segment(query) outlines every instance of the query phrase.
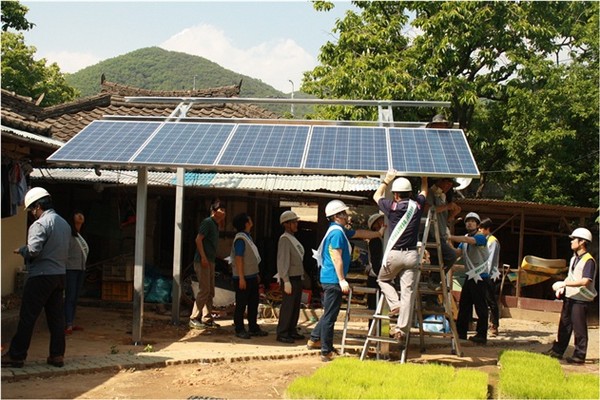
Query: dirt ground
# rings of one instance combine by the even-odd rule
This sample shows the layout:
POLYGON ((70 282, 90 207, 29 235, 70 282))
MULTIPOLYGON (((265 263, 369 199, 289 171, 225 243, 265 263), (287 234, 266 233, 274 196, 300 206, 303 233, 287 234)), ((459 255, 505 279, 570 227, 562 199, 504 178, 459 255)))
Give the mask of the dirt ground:
MULTIPOLYGON (((3 399, 21 398, 131 399, 137 398, 150 399, 274 399, 283 398, 287 385, 297 377, 310 375, 322 365, 315 351, 314 355, 304 355, 274 360, 256 360, 232 362, 182 364, 159 368, 137 370, 103 371, 90 374, 74 374, 43 378, 34 378, 12 382, 2 382, 1 395, 3 399)), ((140 347, 131 345, 132 312, 128 309, 109 309, 94 307, 79 307, 77 322, 86 328, 67 337, 66 363, 72 358, 78 357, 143 351, 140 347)), ((143 343, 157 353, 186 349, 195 354, 208 354, 209 349, 214 352, 218 346, 231 355, 241 354, 249 344, 234 337, 230 319, 221 319, 222 328, 210 331, 189 330, 186 324, 187 318, 183 316, 179 325, 170 324, 170 315, 149 311, 144 314, 143 343)), ((556 335, 557 324, 508 318, 501 321, 501 332, 497 339, 485 347, 464 347, 467 367, 472 360, 482 359, 485 354, 494 356, 502 349, 511 348, 538 352, 547 349, 556 335)), ((598 326, 590 328, 589 362, 584 366, 572 366, 562 362, 565 371, 598 373, 598 326)), ((281 350, 282 345, 274 341, 275 320, 260 320, 261 326, 270 332, 269 337, 252 339, 254 350, 267 354, 281 350)), ((28 360, 45 360, 48 344, 45 325, 39 322, 28 360)), ((493 364, 475 367, 489 374, 491 386, 497 381, 498 369, 493 364)), ((416 349, 408 357, 416 362, 422 362, 416 349)), ((310 321, 306 321, 303 329, 306 334, 310 329, 310 321)), ((304 343, 299 343, 292 347, 302 348, 304 343)), ((341 339, 336 336, 336 346, 341 339)), ((571 347, 565 355, 571 355, 571 347)))

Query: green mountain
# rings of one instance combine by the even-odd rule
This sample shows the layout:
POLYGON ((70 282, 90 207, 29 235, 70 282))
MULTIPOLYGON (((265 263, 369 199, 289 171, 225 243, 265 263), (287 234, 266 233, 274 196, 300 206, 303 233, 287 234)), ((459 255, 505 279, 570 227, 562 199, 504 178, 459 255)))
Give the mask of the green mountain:
MULTIPOLYGON (((224 68, 213 62, 201 57, 179 52, 169 51, 156 47, 149 47, 136 50, 126 54, 105 60, 99 63, 85 68, 75 73, 66 75, 67 82, 80 91, 82 97, 93 95, 100 93, 100 77, 104 73, 107 80, 121 84, 152 90, 181 90, 192 89, 195 83, 196 89, 235 85, 243 80, 240 97, 259 98, 289 98, 289 95, 275 89, 262 81, 224 68)), ((275 105, 265 104, 261 106, 282 115, 290 112, 290 105, 275 105)), ((295 105, 295 115, 304 115, 310 110, 308 106, 295 105)), ((309 96, 297 92, 294 97, 305 98, 309 96)))

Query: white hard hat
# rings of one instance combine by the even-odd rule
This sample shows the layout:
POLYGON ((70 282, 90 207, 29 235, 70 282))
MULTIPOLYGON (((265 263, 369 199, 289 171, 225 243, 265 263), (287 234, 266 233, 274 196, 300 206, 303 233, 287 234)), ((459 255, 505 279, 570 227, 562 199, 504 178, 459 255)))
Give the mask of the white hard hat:
POLYGON ((25 194, 24 203, 25 209, 28 209, 32 204, 41 199, 51 195, 43 188, 39 187, 35 187, 31 189, 25 194))
POLYGON ((576 228, 571 234, 569 237, 572 238, 577 238, 587 240, 588 242, 592 242, 592 235, 590 231, 588 229, 584 228, 576 228))
POLYGON ((379 219, 384 217, 384 215, 379 213, 378 213, 371 215, 368 219, 368 228, 371 229, 372 229, 373 224, 379 219))
POLYGON ((326 205, 325 210, 326 217, 330 217, 338 213, 348 210, 349 208, 345 203, 339 200, 332 200, 326 205))
POLYGON ((476 219, 479 224, 481 221, 481 220, 478 214, 474 212, 469 212, 465 217, 465 223, 468 219, 473 218, 471 219, 476 219))
POLYGON ((409 180, 405 178, 400 177, 400 178, 395 179, 392 185, 391 191, 394 192, 408 192, 412 191, 412 186, 409 180))
POLYGON ((280 217, 280 224, 282 224, 289 221, 298 220, 299 218, 296 213, 290 210, 287 210, 282 213, 280 217))

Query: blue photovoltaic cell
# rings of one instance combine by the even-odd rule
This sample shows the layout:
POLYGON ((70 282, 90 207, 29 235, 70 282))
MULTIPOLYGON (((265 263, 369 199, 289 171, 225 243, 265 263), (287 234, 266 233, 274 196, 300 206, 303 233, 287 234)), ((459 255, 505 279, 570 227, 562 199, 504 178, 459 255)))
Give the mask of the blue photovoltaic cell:
POLYGON ((284 125, 262 125, 240 124, 237 128, 223 152, 222 157, 217 161, 217 166, 227 166, 277 168, 300 168, 310 126, 284 125))
POLYGON ((392 163, 392 167, 400 172, 420 173, 424 175, 431 174, 448 174, 456 176, 462 176, 466 175, 479 176, 478 170, 463 132, 459 130, 419 129, 409 129, 389 128, 392 163))
POLYGON ((136 163, 153 165, 211 166, 214 162, 224 144, 235 125, 231 124, 196 123, 172 122, 164 125, 154 136, 133 161, 136 163))
POLYGON ((353 170, 369 172, 376 171, 388 171, 388 164, 385 128, 328 126, 314 126, 304 167, 308 169, 322 170, 349 171, 353 170))
POLYGON ((115 163, 128 162, 140 147, 161 124, 157 122, 95 121, 86 127, 72 139, 48 158, 49 161, 115 163))

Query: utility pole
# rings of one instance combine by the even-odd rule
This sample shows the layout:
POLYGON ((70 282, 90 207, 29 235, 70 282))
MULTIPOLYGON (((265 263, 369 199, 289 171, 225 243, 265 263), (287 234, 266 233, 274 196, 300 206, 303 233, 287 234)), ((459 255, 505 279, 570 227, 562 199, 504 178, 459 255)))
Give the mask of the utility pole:
MULTIPOLYGON (((294 84, 292 80, 290 78, 289 82, 290 82, 292 87, 291 98, 293 101, 294 97, 294 84)), ((291 107, 291 113, 293 119, 294 117, 294 105, 292 102, 291 107)))

